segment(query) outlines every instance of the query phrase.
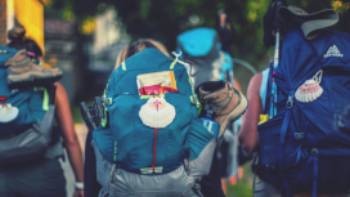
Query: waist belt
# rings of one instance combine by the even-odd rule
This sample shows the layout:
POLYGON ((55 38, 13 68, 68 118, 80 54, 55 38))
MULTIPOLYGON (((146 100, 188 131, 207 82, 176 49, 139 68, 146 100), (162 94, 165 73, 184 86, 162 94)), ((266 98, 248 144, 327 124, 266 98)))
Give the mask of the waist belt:
POLYGON ((135 168, 131 168, 126 164, 116 164, 116 168, 119 168, 128 172, 137 174, 146 175, 156 175, 165 174, 173 171, 184 165, 183 162, 170 166, 166 166, 168 167, 160 166, 152 167, 152 166, 136 169, 135 168))

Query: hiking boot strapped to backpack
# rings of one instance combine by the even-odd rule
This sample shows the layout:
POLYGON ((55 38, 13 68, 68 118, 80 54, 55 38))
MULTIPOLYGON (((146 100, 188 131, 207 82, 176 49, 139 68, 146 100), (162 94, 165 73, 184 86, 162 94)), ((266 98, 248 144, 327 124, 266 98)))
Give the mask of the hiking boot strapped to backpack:
POLYGON ((57 68, 46 68, 36 65, 27 54, 27 50, 19 50, 16 55, 11 58, 7 61, 5 65, 8 66, 8 84, 13 87, 26 86, 43 85, 52 83, 59 80, 61 78, 62 74, 61 70, 57 68))
POLYGON ((244 113, 247 107, 247 101, 244 95, 240 92, 234 88, 233 88, 231 84, 223 81, 211 81, 209 82, 205 82, 199 85, 196 91, 201 102, 203 106, 207 106, 208 110, 212 110, 214 118, 220 125, 220 137, 226 129, 228 123, 237 119, 244 113))

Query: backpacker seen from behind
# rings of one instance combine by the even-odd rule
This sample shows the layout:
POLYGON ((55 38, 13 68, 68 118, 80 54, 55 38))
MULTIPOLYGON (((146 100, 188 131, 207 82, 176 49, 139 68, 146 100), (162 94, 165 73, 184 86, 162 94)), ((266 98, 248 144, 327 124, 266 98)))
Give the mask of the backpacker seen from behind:
POLYGON ((45 156, 46 152, 52 143, 52 131, 54 123, 55 111, 54 104, 50 103, 49 94, 45 88, 41 90, 21 90, 10 95, 9 100, 11 104, 19 109, 19 115, 14 121, 7 123, 1 123, 0 126, 1 133, 0 134, 0 161, 1 165, 5 165, 19 163, 26 161, 35 161, 35 159, 45 156))
MULTIPOLYGON (((171 60, 156 49, 149 48, 132 56, 114 71, 108 85, 106 93, 107 99, 110 101, 107 106, 108 118, 108 129, 114 142, 107 149, 114 151, 101 151, 105 158, 111 162, 117 165, 117 167, 137 174, 150 175, 162 174, 167 173, 176 169, 183 164, 185 158, 189 155, 190 159, 198 156, 207 142, 214 138, 215 134, 208 132, 208 129, 202 124, 197 124, 198 109, 196 105, 196 98, 193 94, 192 87, 187 74, 186 68, 175 60, 171 60), (202 137, 202 143, 198 141, 194 142, 190 140, 201 133, 207 136, 202 137)), ((95 131, 95 141, 100 150, 107 146, 105 142, 99 142, 101 138, 99 132, 95 131)))
POLYGON ((315 195, 319 192, 332 193, 343 193, 350 190, 350 134, 339 129, 336 125, 336 117, 350 102, 350 34, 335 32, 324 32, 312 40, 306 40, 301 31, 295 30, 286 34, 282 43, 280 64, 275 74, 278 90, 277 94, 278 100, 277 104, 278 116, 259 126, 259 154, 254 166, 255 172, 264 180, 286 193, 311 192, 315 195))
POLYGON ((55 114, 54 100, 55 90, 54 85, 48 85, 45 87, 29 87, 18 89, 9 88, 8 79, 8 68, 4 66, 5 62, 12 57, 6 55, 5 51, 14 50, 1 45, 2 51, 1 58, 5 58, 0 63, 0 81, 1 79, 0 88, 0 97, 3 97, 1 112, 2 120, 8 119, 4 116, 12 116, 11 112, 14 108, 17 112, 10 120, 0 122, 0 166, 10 165, 36 161, 37 159, 45 156, 50 157, 55 157, 63 153, 62 147, 57 143, 58 138, 53 137, 53 130, 55 114))

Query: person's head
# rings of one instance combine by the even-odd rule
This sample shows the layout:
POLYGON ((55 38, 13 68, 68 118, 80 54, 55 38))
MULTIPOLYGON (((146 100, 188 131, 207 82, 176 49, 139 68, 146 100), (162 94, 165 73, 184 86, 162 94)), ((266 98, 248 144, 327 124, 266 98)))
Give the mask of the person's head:
POLYGON ((8 31, 7 35, 9 40, 10 41, 8 45, 11 47, 18 49, 18 48, 22 48, 24 44, 25 35, 26 33, 25 28, 21 25, 16 25, 16 26, 12 28, 12 29, 8 31))
POLYGON ((39 46, 35 41, 31 39, 26 37, 26 32, 23 26, 19 25, 17 25, 8 32, 8 38, 10 42, 9 42, 8 46, 19 50, 21 49, 25 49, 27 52, 28 56, 29 56, 33 59, 37 60, 38 61, 43 55, 43 53, 39 46))
POLYGON ((138 40, 133 42, 121 50, 117 57, 115 68, 116 67, 118 66, 129 57, 140 51, 144 50, 146 48, 155 48, 157 49, 164 54, 164 55, 169 56, 169 52, 168 51, 164 45, 158 41, 151 39, 140 39, 138 40))

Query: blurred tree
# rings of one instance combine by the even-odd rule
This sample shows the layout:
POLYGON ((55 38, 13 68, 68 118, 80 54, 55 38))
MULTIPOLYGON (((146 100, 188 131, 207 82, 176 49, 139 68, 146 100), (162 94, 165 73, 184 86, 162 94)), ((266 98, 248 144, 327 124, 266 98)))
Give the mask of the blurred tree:
MULTIPOLYGON (((176 35, 190 27, 201 25, 215 27, 217 14, 219 10, 224 10, 233 23, 233 27, 235 31, 233 53, 237 56, 242 57, 254 63, 261 63, 266 57, 266 51, 262 44, 262 19, 270 0, 248 0, 244 1, 238 0, 126 0, 52 0, 51 7, 54 9, 61 9, 65 18, 75 19, 82 22, 84 18, 93 16, 97 13, 105 8, 112 6, 116 9, 120 18, 125 25, 128 33, 133 37, 152 37, 163 41, 172 50, 176 45, 176 35)), ((342 8, 342 11, 348 10, 346 0, 288 0, 288 4, 297 5, 311 11, 333 6, 333 8, 342 8)), ((350 31, 350 26, 345 24, 346 20, 340 25, 341 29, 350 31)), ((349 10, 342 15, 349 18, 349 10)))

